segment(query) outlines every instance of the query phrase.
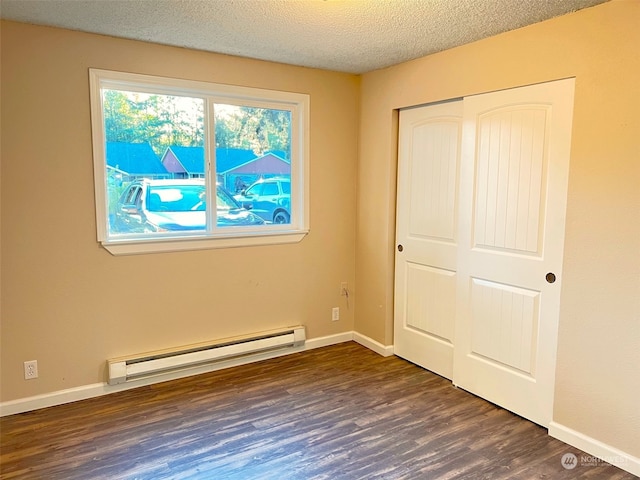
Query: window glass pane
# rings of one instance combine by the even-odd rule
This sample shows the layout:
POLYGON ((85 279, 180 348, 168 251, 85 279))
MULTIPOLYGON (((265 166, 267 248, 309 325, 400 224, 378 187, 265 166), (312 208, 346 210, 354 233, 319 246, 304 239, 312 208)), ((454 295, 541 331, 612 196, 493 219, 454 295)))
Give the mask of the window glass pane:
POLYGON ((262 218, 267 223, 290 223, 291 213, 290 188, 284 189, 279 186, 282 182, 290 183, 291 171, 291 111, 285 110, 240 106, 216 103, 214 107, 216 154, 216 176, 218 184, 227 191, 232 193, 241 206, 262 218))
POLYGON ((201 184, 177 184, 163 185, 151 184, 147 191, 148 198, 147 209, 151 212, 161 212, 165 211, 176 212, 204 211, 206 206, 204 201, 206 193, 204 182, 201 184))
POLYGON ((204 179, 204 100, 199 98, 143 93, 102 88, 102 97, 106 162, 108 225, 110 235, 145 234, 172 231, 204 230, 206 226, 206 189, 204 179), (179 156, 175 153, 181 149, 187 150, 179 156))
POLYGON ((253 184, 252 186, 246 189, 246 191, 245 195, 248 197, 258 195, 260 195, 262 191, 262 184, 253 184))
POLYGON ((90 69, 92 132, 94 151, 97 239, 113 255, 299 242, 308 232, 308 197, 306 193, 308 182, 308 95, 210 83, 90 69), (295 180, 292 208, 290 181, 295 180))
POLYGON ((279 194, 279 191, 278 184, 274 182, 275 183, 266 183, 264 186, 262 194, 266 196, 277 195, 279 194))

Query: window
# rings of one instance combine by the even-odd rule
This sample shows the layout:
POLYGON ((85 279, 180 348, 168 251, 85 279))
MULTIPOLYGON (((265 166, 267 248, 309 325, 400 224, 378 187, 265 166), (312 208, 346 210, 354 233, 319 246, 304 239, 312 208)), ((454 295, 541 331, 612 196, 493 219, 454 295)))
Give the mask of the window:
POLYGON ((97 226, 98 241, 113 254, 124 254, 297 242, 308 232, 308 123, 309 99, 307 95, 91 69, 90 74, 97 226))

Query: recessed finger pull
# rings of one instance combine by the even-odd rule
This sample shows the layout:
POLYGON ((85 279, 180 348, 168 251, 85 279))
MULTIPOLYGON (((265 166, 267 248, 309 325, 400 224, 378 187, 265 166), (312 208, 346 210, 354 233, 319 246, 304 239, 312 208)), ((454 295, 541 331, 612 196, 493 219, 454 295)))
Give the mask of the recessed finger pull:
POLYGON ((551 284, 552 282, 553 284, 556 280, 556 276, 554 273, 550 272, 546 274, 546 281, 551 284))
POLYGON ((400 243, 397 247, 398 251, 401 252, 403 251, 403 245, 401 244, 400 243))

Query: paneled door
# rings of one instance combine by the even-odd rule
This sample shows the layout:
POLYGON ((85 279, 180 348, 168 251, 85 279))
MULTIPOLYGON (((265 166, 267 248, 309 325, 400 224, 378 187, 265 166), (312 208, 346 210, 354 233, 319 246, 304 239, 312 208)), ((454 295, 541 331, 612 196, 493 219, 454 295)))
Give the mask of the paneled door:
POLYGON ((397 207, 397 246, 395 270, 395 295, 394 352, 399 356, 450 379, 453 371, 453 343, 456 299, 457 219, 460 146, 462 119, 462 101, 446 103, 401 111, 399 121, 399 183, 397 207))
POLYGON ((452 380, 458 386, 546 427, 552 416, 561 281, 574 82, 570 79, 468 97, 460 101, 400 111, 397 231, 395 294, 394 353, 452 380))
POLYGON ((464 124, 460 178, 459 242, 457 262, 457 307, 453 383, 460 387, 544 426, 548 426, 552 416, 561 283, 573 103, 574 79, 557 81, 469 97, 464 99, 464 124))

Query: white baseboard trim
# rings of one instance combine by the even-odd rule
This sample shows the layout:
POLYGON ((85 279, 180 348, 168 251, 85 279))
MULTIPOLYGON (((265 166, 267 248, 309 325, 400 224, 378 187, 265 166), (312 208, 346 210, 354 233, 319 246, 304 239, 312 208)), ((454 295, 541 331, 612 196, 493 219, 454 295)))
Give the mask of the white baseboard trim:
MULTIPOLYGON (((352 331, 328 336, 308 339, 302 347, 281 351, 265 352, 237 359, 233 359, 216 363, 189 368, 182 370, 164 373, 151 377, 116 385, 110 385, 106 383, 96 383, 0 403, 0 417, 73 402, 162 382, 232 367, 322 347, 352 341, 356 334, 352 331)), ((370 342, 357 341, 363 345, 379 353, 376 345, 381 345, 366 337, 360 336, 370 342)))
POLYGON ((309 350, 351 341, 353 340, 353 331, 343 332, 345 333, 336 334, 328 336, 315 338, 306 340, 304 347, 304 350, 309 350))
POLYGON ((582 459, 578 457, 578 466, 587 464, 590 465, 597 463, 593 457, 597 458, 628 472, 640 477, 640 458, 631 455, 618 449, 570 428, 556 422, 552 421, 549 426, 548 431, 549 435, 581 450, 588 454, 587 458, 582 459))
POLYGON ((353 332, 353 340, 362 345, 377 353, 382 356, 386 357, 390 356, 394 354, 394 350, 393 345, 387 346, 383 345, 376 341, 368 337, 357 332, 353 332))

